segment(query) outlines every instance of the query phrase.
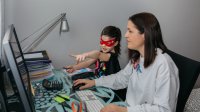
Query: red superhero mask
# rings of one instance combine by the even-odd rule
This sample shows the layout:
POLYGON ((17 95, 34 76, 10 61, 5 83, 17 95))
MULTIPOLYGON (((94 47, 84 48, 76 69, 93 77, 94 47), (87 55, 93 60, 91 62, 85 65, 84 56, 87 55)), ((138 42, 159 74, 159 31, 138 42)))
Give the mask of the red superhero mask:
POLYGON ((107 41, 105 41, 101 38, 103 37, 100 37, 100 45, 104 45, 103 44, 108 47, 112 47, 115 43, 115 38, 111 39, 107 41))

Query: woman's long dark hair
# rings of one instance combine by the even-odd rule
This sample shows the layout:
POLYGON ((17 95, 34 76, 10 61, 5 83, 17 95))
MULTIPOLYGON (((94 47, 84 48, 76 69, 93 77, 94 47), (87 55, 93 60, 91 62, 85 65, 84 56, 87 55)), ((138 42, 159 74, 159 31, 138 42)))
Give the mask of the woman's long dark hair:
MULTIPOLYGON (((145 45, 144 50, 144 67, 146 68, 152 64, 155 59, 156 55, 156 48, 159 48, 163 50, 163 54, 167 49, 167 48, 163 41, 162 36, 161 29, 158 21, 154 15, 150 13, 142 12, 144 13, 139 13, 134 15, 128 18, 134 24, 141 34, 145 33, 144 34, 145 38, 144 47, 145 45)), ((138 60, 140 56, 140 53, 138 51, 134 50, 128 49, 128 53, 129 59, 130 59, 134 62, 138 60)))
POLYGON ((115 38, 116 41, 118 41, 118 43, 114 48, 116 54, 119 55, 120 55, 121 51, 121 47, 120 49, 121 45, 120 43, 121 39, 121 30, 118 28, 114 26, 107 26, 102 30, 101 35, 101 36, 104 35, 106 35, 110 37, 111 38, 115 38))

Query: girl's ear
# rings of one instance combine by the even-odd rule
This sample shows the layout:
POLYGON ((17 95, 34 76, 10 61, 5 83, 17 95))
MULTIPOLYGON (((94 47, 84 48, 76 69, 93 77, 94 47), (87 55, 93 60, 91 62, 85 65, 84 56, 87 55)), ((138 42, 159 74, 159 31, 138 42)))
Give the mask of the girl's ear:
POLYGON ((118 41, 116 41, 114 45, 115 46, 117 46, 118 45, 118 41))

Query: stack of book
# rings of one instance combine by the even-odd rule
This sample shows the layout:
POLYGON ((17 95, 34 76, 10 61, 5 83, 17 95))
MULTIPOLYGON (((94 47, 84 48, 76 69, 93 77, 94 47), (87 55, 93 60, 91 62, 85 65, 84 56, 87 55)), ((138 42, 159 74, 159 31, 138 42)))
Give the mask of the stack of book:
POLYGON ((24 53, 25 62, 26 64, 30 75, 31 81, 36 81, 46 79, 52 77, 54 74, 52 72, 53 67, 51 61, 48 56, 46 51, 44 50, 42 51, 38 51, 26 53, 24 53))

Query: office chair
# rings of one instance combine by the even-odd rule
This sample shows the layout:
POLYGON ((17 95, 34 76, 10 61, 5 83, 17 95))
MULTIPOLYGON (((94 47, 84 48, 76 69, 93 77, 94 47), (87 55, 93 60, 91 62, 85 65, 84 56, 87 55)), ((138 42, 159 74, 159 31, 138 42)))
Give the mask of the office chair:
POLYGON ((175 63, 179 70, 180 89, 179 90, 178 99, 177 103, 176 112, 183 112, 185 105, 190 94, 197 79, 199 75, 200 71, 200 62, 198 62, 183 56, 172 51, 168 50, 167 52, 171 57, 175 63))

